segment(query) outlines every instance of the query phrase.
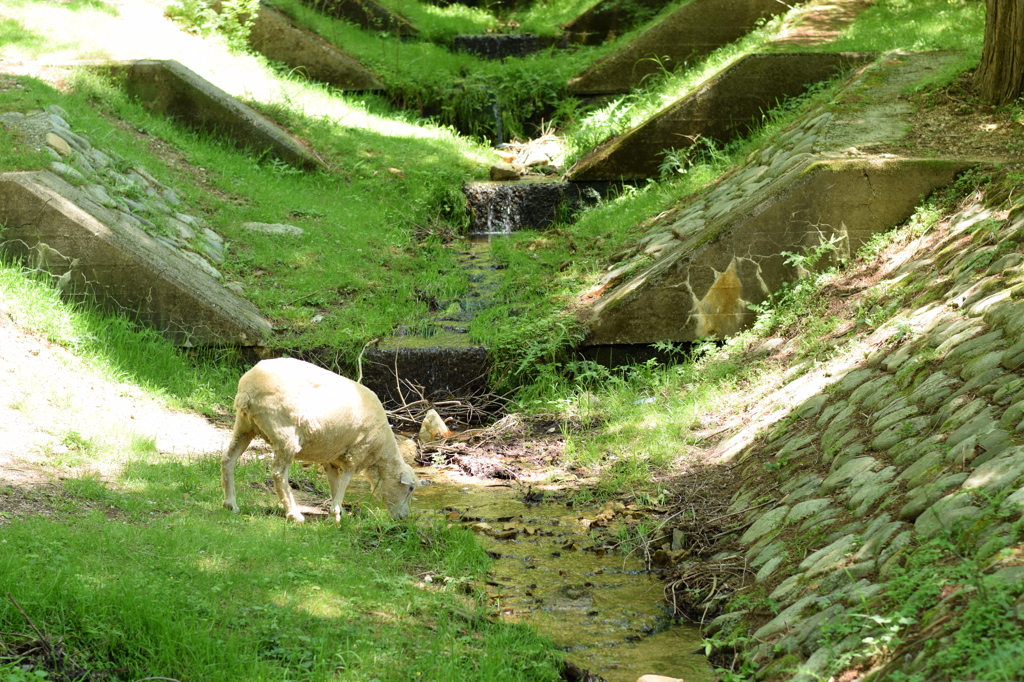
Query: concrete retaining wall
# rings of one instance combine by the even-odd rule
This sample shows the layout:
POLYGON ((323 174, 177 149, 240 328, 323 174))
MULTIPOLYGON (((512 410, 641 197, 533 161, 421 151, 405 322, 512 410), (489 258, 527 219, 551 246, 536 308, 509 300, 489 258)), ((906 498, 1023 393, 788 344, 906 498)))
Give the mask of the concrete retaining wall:
POLYGON ((66 294, 93 300, 111 311, 122 312, 156 329, 177 344, 189 346, 258 346, 266 342, 272 327, 249 302, 232 293, 201 266, 127 222, 121 215, 104 207, 85 194, 48 171, 0 174, 0 243, 4 251, 25 260, 28 264, 55 276, 66 294))
POLYGON ((299 27, 283 14, 262 4, 249 34, 249 45, 256 51, 270 59, 282 62, 299 71, 311 79, 323 82, 344 90, 361 91, 374 91, 385 90, 384 86, 372 72, 364 67, 356 60, 313 33, 299 27))
POLYGON ((405 18, 372 0, 303 0, 303 3, 312 8, 336 18, 343 18, 370 31, 385 31, 403 37, 414 37, 420 32, 405 18))
POLYGON ((624 93, 641 83, 644 78, 666 69, 672 71, 696 57, 702 56, 747 34, 756 26, 758 21, 786 11, 791 7, 776 0, 692 0, 619 50, 594 64, 568 84, 569 92, 579 95, 592 95, 624 93))
POLYGON ((685 150, 704 137, 722 144, 742 135, 761 122, 763 113, 787 98, 802 94, 811 84, 831 78, 850 68, 867 63, 876 57, 875 53, 794 53, 790 54, 754 54, 743 58, 716 75, 687 95, 655 115, 643 124, 600 146, 581 159, 568 173, 571 181, 604 181, 633 180, 657 177, 665 149, 685 150))
POLYGON ((287 133, 252 109, 174 60, 141 60, 124 64, 113 64, 106 67, 116 74, 124 77, 124 87, 129 94, 139 100, 150 110, 173 118, 188 126, 209 134, 224 136, 239 146, 258 154, 267 153, 297 167, 311 169, 321 167, 322 162, 287 133))
POLYGON ((966 162, 869 159, 856 161, 820 160, 811 153, 818 132, 832 117, 826 113, 803 123, 722 182, 715 189, 655 226, 638 247, 643 251, 605 275, 602 294, 594 305, 587 345, 652 343, 667 340, 682 342, 733 335, 753 322, 755 314, 748 306, 762 302, 783 284, 806 273, 786 262, 782 252, 800 252, 836 238, 841 254, 849 255, 874 234, 891 228, 909 217, 922 198, 969 166, 966 162))

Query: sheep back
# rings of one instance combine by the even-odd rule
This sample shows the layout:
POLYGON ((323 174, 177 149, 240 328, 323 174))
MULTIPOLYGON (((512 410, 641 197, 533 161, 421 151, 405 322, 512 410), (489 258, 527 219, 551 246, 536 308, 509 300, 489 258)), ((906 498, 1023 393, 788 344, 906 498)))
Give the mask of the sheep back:
POLYGON ((278 358, 260 361, 240 379, 234 406, 278 452, 279 446, 291 452, 295 459, 310 462, 331 462, 344 469, 358 472, 370 467, 393 468, 402 459, 383 407, 375 394, 364 386, 320 367, 296 359, 278 358))

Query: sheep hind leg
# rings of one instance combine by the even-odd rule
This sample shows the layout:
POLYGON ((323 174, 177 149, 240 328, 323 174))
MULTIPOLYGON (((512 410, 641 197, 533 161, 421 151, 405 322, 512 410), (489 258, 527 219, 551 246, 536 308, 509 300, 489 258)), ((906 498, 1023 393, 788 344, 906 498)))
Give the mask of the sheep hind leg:
POLYGON ((224 497, 223 507, 235 513, 240 512, 236 500, 236 493, 234 481, 234 472, 237 461, 244 452, 255 435, 247 421, 240 413, 236 418, 233 436, 222 458, 221 467, 221 480, 224 497))
POLYGON ((328 463, 324 465, 331 491, 331 513, 334 515, 336 522, 340 522, 340 518, 343 513, 342 501, 349 483, 352 477, 351 471, 342 469, 331 463, 328 463))
POLYGON ((295 432, 291 431, 283 434, 277 433, 272 443, 275 456, 272 467, 272 474, 276 493, 285 508, 286 517, 298 523, 303 523, 304 517, 296 503, 290 486, 288 469, 300 450, 295 432))

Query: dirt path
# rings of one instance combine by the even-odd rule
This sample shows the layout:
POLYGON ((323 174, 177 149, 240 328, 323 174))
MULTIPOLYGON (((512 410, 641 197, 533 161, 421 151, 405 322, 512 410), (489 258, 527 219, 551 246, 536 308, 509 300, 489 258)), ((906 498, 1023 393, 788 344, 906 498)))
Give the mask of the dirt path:
POLYGON ((67 350, 17 326, 0 299, 0 522, 26 512, 39 512, 44 506, 39 495, 58 492, 60 479, 92 472, 107 480, 114 477, 132 453, 154 450, 165 457, 185 458, 221 452, 230 434, 228 425, 217 425, 198 415, 175 410, 130 385, 104 376, 100 371, 90 368, 67 350), (88 457, 89 452, 103 452, 101 457, 88 457))

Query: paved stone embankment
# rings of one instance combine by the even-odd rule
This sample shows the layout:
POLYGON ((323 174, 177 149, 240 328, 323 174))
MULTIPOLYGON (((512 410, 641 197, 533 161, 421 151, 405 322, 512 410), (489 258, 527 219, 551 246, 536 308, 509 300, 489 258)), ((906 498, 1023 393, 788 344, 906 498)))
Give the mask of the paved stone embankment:
POLYGON ((744 518, 738 534, 739 556, 750 571, 745 585, 705 629, 705 635, 733 643, 756 680, 830 680, 889 679, 896 671, 924 679, 950 679, 945 671, 930 669, 935 652, 950 645, 962 615, 978 600, 997 590, 1009 601, 1003 618, 1024 618, 1024 558, 1013 549, 1015 528, 1024 507, 1024 244, 1024 213, 1019 206, 1007 215, 976 206, 952 217, 941 239, 922 248, 876 288, 876 316, 889 305, 892 318, 869 339, 827 366, 809 361, 790 369, 789 384, 779 394, 800 395, 800 386, 826 386, 821 391, 792 403, 792 412, 732 456, 736 476, 743 482, 728 513, 744 518), (889 590, 928 541, 945 538, 957 559, 980 567, 971 583, 940 585, 920 620, 880 624, 883 618, 902 609, 889 590))
MULTIPOLYGON (((200 218, 185 212, 183 203, 174 190, 156 179, 143 166, 131 164, 112 151, 96 148, 86 133, 73 131, 67 112, 58 105, 48 105, 45 110, 27 114, 13 112, 0 115, 0 124, 20 132, 51 156, 50 169, 73 185, 77 186, 96 203, 117 212, 127 224, 143 230, 162 243, 180 253, 218 279, 224 279, 216 267, 226 259, 226 241, 200 218)), ((241 290, 237 283, 228 287, 241 290)))
MULTIPOLYGON (((241 284, 225 282, 218 268, 228 257, 226 242, 200 218, 185 212, 185 204, 174 190, 153 177, 143 167, 94 146, 88 136, 72 131, 66 111, 52 104, 46 110, 29 114, 7 113, 0 116, 0 124, 13 129, 26 144, 53 156, 49 171, 0 173, 0 248, 28 266, 51 275, 62 292, 73 299, 87 298, 113 311, 124 312, 159 331, 172 342, 187 345, 263 346, 273 328, 254 306, 239 295, 241 284)), ((274 233, 287 226, 248 224, 241 227, 274 233)))

